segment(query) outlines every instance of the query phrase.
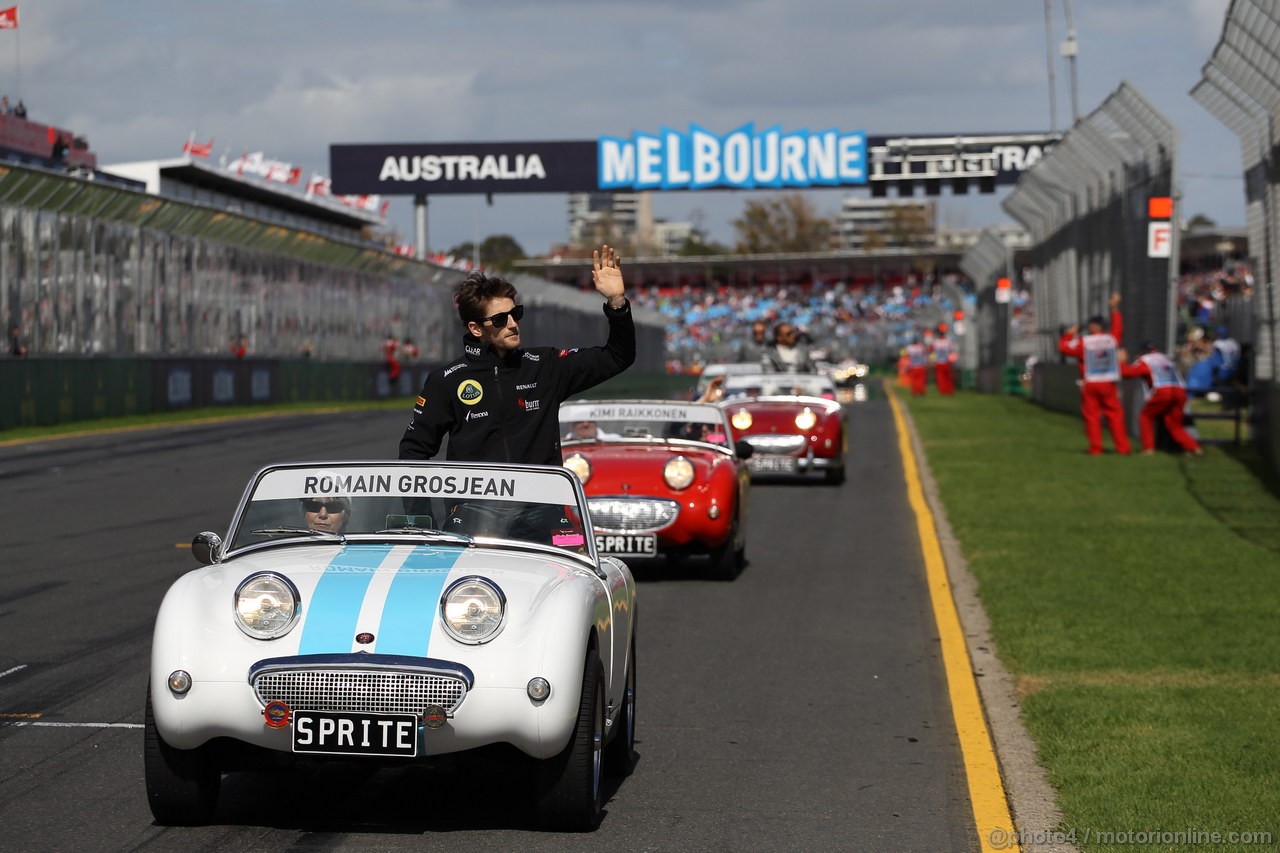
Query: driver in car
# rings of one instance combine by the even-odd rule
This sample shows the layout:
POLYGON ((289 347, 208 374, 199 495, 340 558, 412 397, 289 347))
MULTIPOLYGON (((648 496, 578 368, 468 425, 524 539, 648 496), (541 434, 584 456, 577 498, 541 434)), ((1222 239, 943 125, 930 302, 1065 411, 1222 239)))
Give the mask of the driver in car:
POLYGON ((584 420, 573 423, 571 429, 565 436, 566 440, 589 440, 619 438, 617 434, 599 429, 598 425, 595 421, 584 420))
POLYGON ((344 497, 324 497, 322 498, 302 498, 301 505, 305 525, 308 529, 330 533, 344 533, 349 520, 351 508, 350 498, 344 497))

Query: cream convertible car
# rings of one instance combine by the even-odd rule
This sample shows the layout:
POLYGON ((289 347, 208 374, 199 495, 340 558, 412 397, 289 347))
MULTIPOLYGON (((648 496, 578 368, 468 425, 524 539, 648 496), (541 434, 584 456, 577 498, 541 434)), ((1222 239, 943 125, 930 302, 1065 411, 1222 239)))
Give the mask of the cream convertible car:
POLYGON ((145 720, 145 778, 150 807, 159 824, 204 824, 214 815, 223 771, 269 763, 326 760, 400 765, 495 744, 509 744, 533 761, 530 779, 542 823, 552 829, 590 831, 600 822, 602 773, 629 774, 634 762, 636 583, 623 561, 597 553, 582 486, 572 473, 560 467, 423 462, 355 462, 271 466, 254 475, 233 517, 226 542, 208 531, 194 537, 193 554, 204 565, 176 580, 160 606, 155 628, 145 720))

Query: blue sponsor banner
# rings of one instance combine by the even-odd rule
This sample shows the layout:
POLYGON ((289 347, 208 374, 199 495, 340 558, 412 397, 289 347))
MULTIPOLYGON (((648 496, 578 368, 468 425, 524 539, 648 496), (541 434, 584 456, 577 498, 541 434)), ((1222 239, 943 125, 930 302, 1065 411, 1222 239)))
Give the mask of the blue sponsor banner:
POLYGON ((867 137, 864 131, 818 130, 801 129, 784 133, 777 125, 758 130, 750 123, 720 135, 694 124, 685 132, 664 127, 658 134, 635 132, 629 137, 603 137, 598 140, 598 188, 602 190, 693 190, 717 187, 740 189, 771 188, 802 188, 867 184, 867 137))

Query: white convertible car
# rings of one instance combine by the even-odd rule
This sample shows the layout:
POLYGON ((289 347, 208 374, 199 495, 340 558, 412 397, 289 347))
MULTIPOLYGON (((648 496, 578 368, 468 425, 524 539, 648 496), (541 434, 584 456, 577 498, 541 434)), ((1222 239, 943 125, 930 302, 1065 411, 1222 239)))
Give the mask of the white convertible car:
POLYGON ((353 462, 270 466, 253 476, 233 517, 226 541, 209 531, 194 537, 193 554, 204 565, 176 580, 160 606, 155 628, 145 720, 145 777, 151 812, 160 824, 199 824, 213 818, 223 771, 257 766, 260 760, 377 762, 396 765, 497 744, 509 744, 535 761, 530 779, 541 822, 550 829, 590 831, 600 822, 603 772, 627 775, 634 765, 636 586, 624 562, 598 554, 579 478, 563 468, 435 462, 353 462))

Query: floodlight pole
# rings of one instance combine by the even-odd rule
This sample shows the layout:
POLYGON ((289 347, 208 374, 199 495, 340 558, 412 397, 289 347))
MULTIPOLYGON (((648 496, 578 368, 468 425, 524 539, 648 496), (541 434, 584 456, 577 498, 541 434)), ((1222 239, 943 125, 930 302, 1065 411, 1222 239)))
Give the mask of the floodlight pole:
POLYGON ((1077 76, 1076 60, 1078 51, 1078 47, 1073 19, 1071 0, 1063 0, 1067 26, 1067 35, 1061 47, 1061 54, 1068 62, 1073 123, 1079 122, 1080 116, 1078 105, 1077 76))
POLYGON ((415 257, 419 260, 425 260, 427 256, 427 210, 428 200, 426 194, 418 194, 414 197, 415 231, 415 257))
POLYGON ((1050 120, 1050 133, 1057 133, 1056 120, 1056 101, 1052 27, 1051 0, 1045 0, 1044 4, 1047 52, 1047 63, 1049 94, 1050 120))

